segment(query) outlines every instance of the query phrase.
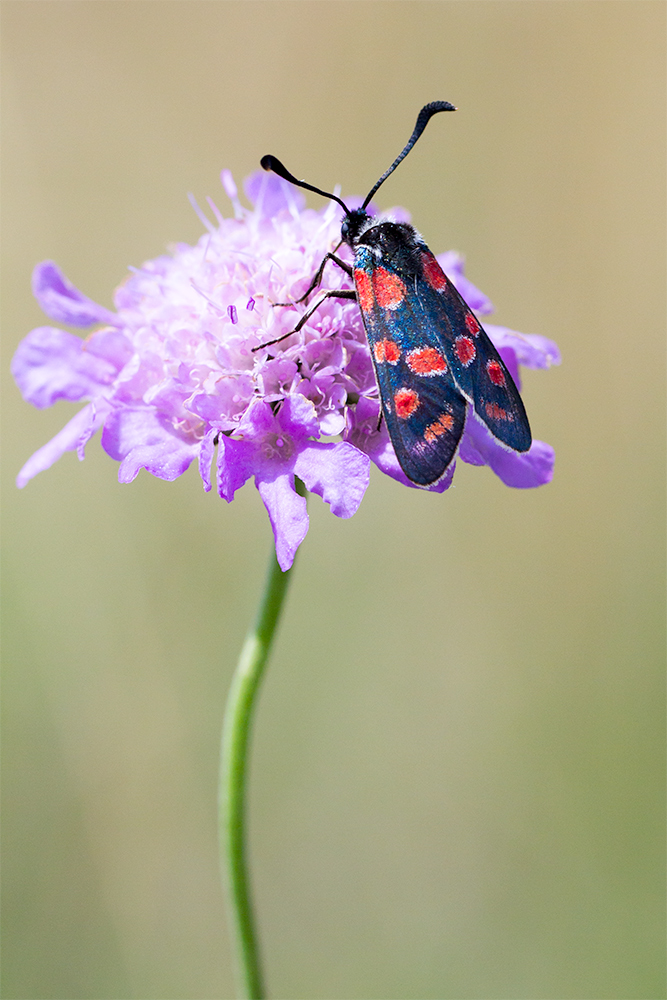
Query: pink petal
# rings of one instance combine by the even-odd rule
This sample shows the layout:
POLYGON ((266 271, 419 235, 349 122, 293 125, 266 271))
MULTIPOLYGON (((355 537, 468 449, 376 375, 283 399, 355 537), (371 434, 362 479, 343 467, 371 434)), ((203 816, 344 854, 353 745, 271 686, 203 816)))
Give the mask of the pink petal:
POLYGON ((297 213, 305 207, 305 199, 299 190, 276 175, 259 169, 244 180, 244 188, 247 198, 253 205, 259 216, 272 217, 285 209, 289 209, 297 213))
POLYGON ((295 492, 293 474, 284 474, 265 481, 256 475, 256 484, 267 510, 274 533, 277 559, 281 569, 285 572, 292 566, 297 549, 307 534, 309 522, 306 500, 295 492))
POLYGON ((113 324, 117 322, 115 315, 105 308, 99 305, 78 291, 53 261, 47 260, 37 265, 33 271, 32 282, 33 293, 43 311, 53 320, 77 327, 87 327, 97 323, 113 324))
POLYGON ((184 473, 197 454, 199 443, 177 436, 170 422, 164 420, 151 408, 123 408, 113 411, 106 421, 102 437, 102 446, 113 459, 120 460, 119 479, 120 483, 128 483, 134 480, 141 468, 146 468, 152 475, 171 482, 184 473))
POLYGON ((489 298, 474 285, 465 275, 465 258, 455 250, 436 255, 438 262, 447 276, 454 285, 470 308, 481 315, 487 315, 494 312, 494 307, 489 298))
POLYGON ((296 441, 300 441, 310 436, 319 436, 319 428, 317 412, 313 403, 300 393, 296 392, 286 396, 279 412, 278 421, 281 428, 296 441))
POLYGON ((555 453, 551 446, 539 440, 533 440, 530 450, 524 453, 517 453, 502 446, 476 418, 471 418, 466 425, 465 437, 468 441, 460 448, 460 458, 473 464, 480 464, 475 457, 471 457, 467 444, 471 442, 474 449, 473 455, 481 458, 506 485, 516 488, 534 488, 550 482, 553 476, 555 453))
POLYGON ((64 399, 72 402, 96 396, 112 382, 118 373, 116 365, 87 349, 87 342, 72 334, 54 327, 40 327, 31 331, 20 343, 11 362, 11 370, 17 384, 26 400, 39 408, 48 407, 58 400, 64 399))
POLYGON ((218 432, 213 428, 207 432, 201 442, 199 457, 199 470, 204 486, 204 491, 208 492, 212 489, 211 474, 211 465, 215 449, 214 440, 218 432))
POLYGON ((406 486, 417 489, 425 489, 430 492, 442 493, 450 487, 455 469, 455 462, 451 463, 442 479, 438 482, 426 488, 417 485, 409 480, 403 471, 399 463, 389 437, 385 435, 374 435, 373 444, 367 448, 369 456, 382 472, 406 486))
POLYGON ((306 445, 297 456, 294 466, 294 471, 310 491, 320 496, 328 504, 335 515, 344 518, 349 518, 357 511, 369 483, 370 471, 370 462, 369 457, 347 442, 335 443, 313 443, 306 445))
POLYGON ((78 449, 82 441, 88 440, 103 421, 105 415, 108 411, 108 407, 94 408, 90 403, 76 414, 50 441, 35 452, 25 464, 19 473, 16 480, 18 488, 23 488, 27 482, 40 472, 49 468, 67 451, 72 451, 78 449))
POLYGON ((218 444, 217 475, 217 487, 219 495, 229 503, 233 500, 236 490, 241 488, 256 470, 254 466, 255 448, 251 443, 237 440, 221 435, 218 444))
POLYGON ((553 365, 561 364, 561 356, 557 345, 549 339, 537 334, 522 334, 505 327, 485 323, 485 329, 497 349, 502 352, 504 348, 510 348, 514 351, 518 363, 532 369, 546 369, 553 365))

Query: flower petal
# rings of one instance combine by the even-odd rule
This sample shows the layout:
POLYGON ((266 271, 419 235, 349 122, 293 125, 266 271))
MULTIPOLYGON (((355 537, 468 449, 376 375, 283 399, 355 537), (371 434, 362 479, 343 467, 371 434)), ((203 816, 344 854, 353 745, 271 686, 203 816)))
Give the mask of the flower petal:
POLYGON ((314 443, 307 444, 299 453, 294 464, 294 471, 310 491, 320 496, 330 506, 332 513, 339 517, 348 518, 354 514, 360 505, 369 482, 370 472, 370 462, 369 457, 347 442, 333 443, 314 443))
POLYGON ((214 427, 206 433, 201 442, 199 457, 199 470, 203 483, 205 492, 209 492, 212 488, 211 475, 211 465, 215 449, 214 441, 217 433, 214 427))
POLYGON ((561 363, 561 356, 557 345, 549 339, 537 334, 522 334, 505 327, 485 323, 484 327, 490 338, 499 351, 509 348, 513 349, 518 363, 533 369, 545 369, 561 363))
POLYGON ((500 345, 498 351, 514 382, 519 392, 521 392, 522 384, 518 360, 514 348, 506 345, 500 345))
POLYGON ((91 300, 76 289, 53 261, 47 260, 37 265, 33 271, 32 282, 33 293, 43 311, 53 320, 77 327, 87 327, 97 323, 116 324, 117 320, 113 313, 91 300))
POLYGON ((481 458, 506 485, 516 488, 533 488, 550 482, 553 476, 555 453, 551 446, 539 440, 533 440, 530 450, 524 453, 519 453, 509 450, 502 446, 476 418, 472 417, 467 421, 463 444, 460 450, 460 457, 471 464, 481 464, 476 458, 481 458), (471 455, 468 446, 472 443, 474 450, 471 455))
POLYGON ((240 441, 221 435, 218 444, 217 475, 217 487, 219 495, 229 503, 233 500, 236 490, 242 487, 245 483, 256 471, 253 460, 256 452, 255 446, 248 442, 240 441))
POLYGON ((90 354, 103 359, 112 364, 118 373, 133 355, 133 347, 125 334, 119 328, 106 326, 91 333, 86 337, 84 350, 90 354))
POLYGON ((319 436, 319 428, 316 408, 312 402, 299 392, 286 396, 279 412, 278 421, 282 430, 296 441, 301 441, 310 436, 319 436))
POLYGON ((267 510, 274 533, 277 559, 281 569, 285 572, 292 566, 297 549, 307 534, 309 522, 306 499, 295 492, 293 474, 283 474, 271 479, 263 479, 256 475, 256 484, 267 510))
POLYGON ((96 409, 92 404, 88 404, 71 419, 58 433, 55 437, 33 454, 20 471, 16 480, 18 488, 23 488, 27 482, 40 472, 49 468, 67 451, 72 451, 77 449, 89 439, 102 422, 108 410, 108 405, 96 409))
POLYGON ((494 312, 494 307, 489 298, 476 287, 465 275, 465 258, 456 251, 449 251, 442 254, 437 255, 438 262, 447 276, 452 282, 470 308, 481 315, 487 315, 494 312))
POLYGON ((451 463, 442 478, 438 482, 427 487, 421 487, 409 480, 403 471, 399 463, 394 449, 387 435, 383 437, 379 434, 372 439, 373 443, 368 448, 369 456, 382 472, 406 486, 417 489, 425 489, 430 492, 442 493, 450 487, 455 469, 455 462, 451 463))
POLYGON ((330 411, 321 418, 319 423, 320 433, 326 436, 333 436, 341 434, 344 431, 346 423, 345 416, 340 412, 330 411))
POLYGON ((181 438, 175 433, 171 424, 160 418, 159 414, 150 408, 135 408, 126 407, 113 411, 106 420, 102 438, 102 446, 111 457, 121 461, 119 472, 119 482, 128 483, 134 480, 141 468, 146 468, 152 475, 171 482, 184 473, 197 454, 199 443, 181 438))
POLYGON ((276 429, 276 422, 274 413, 270 404, 261 399, 256 397, 250 403, 238 426, 238 432, 239 436, 249 441, 259 441, 267 434, 276 429))
POLYGON ((83 398, 96 396, 113 381, 117 374, 117 366, 87 349, 87 342, 68 332, 52 327, 39 327, 30 332, 19 345, 11 363, 11 370, 17 384, 26 400, 39 408, 48 407, 58 400, 78 401, 83 398))
POLYGON ((297 213, 303 210, 306 200, 299 190, 273 173, 258 170, 244 180, 244 190, 248 199, 260 216, 272 217, 284 209, 297 213))
MULTIPOLYGON (((482 466, 487 464, 484 458, 477 449, 474 444, 471 435, 464 432, 459 448, 458 457, 468 464, 476 466, 482 466)), ((474 417, 467 422, 470 426, 474 417)))

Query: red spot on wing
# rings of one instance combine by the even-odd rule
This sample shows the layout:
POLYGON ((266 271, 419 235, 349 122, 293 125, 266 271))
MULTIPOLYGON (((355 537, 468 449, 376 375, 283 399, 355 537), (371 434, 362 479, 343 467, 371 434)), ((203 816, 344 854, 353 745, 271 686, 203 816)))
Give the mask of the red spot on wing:
POLYGON ((424 438, 428 443, 432 443, 439 436, 447 432, 452 430, 454 423, 453 417, 447 413, 442 413, 438 418, 438 420, 429 425, 424 432, 424 438))
POLYGON ((485 406, 486 413, 489 418, 497 420, 513 421, 514 416, 495 403, 487 402, 485 406))
POLYGON ((428 284, 436 291, 441 291, 447 287, 448 280, 433 254, 429 252, 423 252, 421 256, 424 277, 428 284))
POLYGON ((400 349, 397 343, 387 339, 385 346, 385 354, 387 362, 391 364, 395 364, 399 360, 401 353, 400 349))
POLYGON ((399 276, 382 267, 378 267, 373 271, 372 284, 378 304, 385 309, 395 310, 405 298, 407 290, 405 284, 399 276))
POLYGON ((468 312, 465 317, 465 324, 468 331, 472 336, 477 337, 480 331, 480 325, 472 314, 468 312))
POLYGON ((415 349, 406 356, 406 360, 409 367, 415 374, 426 376, 433 376, 447 371, 447 364, 445 358, 436 348, 429 347, 415 349))
POLYGON ((386 362, 390 364, 396 364, 400 357, 401 352, 397 343, 388 339, 384 339, 375 343, 374 348, 374 352, 375 360, 379 363, 386 362))
POLYGON ((414 390, 407 388, 400 388, 394 395, 395 412, 399 418, 406 419, 412 415, 419 405, 419 396, 414 390))
POLYGON ((486 366, 487 372, 492 383, 498 386, 505 386, 506 382, 505 375, 501 365, 497 361, 492 359, 487 362, 486 366))
POLYGON ((374 303, 374 296, 370 277, 367 272, 360 268, 354 270, 354 279, 359 305, 362 311, 367 313, 372 310, 374 303))
POLYGON ((458 336, 455 342, 455 351, 462 365, 466 367, 473 361, 476 355, 476 348, 474 343, 469 337, 463 336, 458 336))

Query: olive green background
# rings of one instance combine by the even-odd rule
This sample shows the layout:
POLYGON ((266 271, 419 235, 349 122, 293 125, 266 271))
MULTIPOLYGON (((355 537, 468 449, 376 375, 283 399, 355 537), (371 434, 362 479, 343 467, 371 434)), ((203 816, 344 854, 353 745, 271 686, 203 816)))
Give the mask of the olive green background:
POLYGON ((202 229, 185 195, 210 196, 230 215, 217 175, 228 166, 239 182, 271 151, 313 184, 363 195, 402 148, 422 103, 447 98, 461 109, 437 120, 377 198, 381 206, 405 205, 434 251, 465 251, 469 277, 495 301, 497 322, 555 338, 563 352, 563 367, 525 375, 524 394, 535 436, 556 446, 556 479, 537 491, 508 490, 487 470, 460 465, 452 491, 441 496, 406 489, 376 472, 356 517, 338 521, 317 497, 257 715, 252 761, 251 842, 256 901, 272 998, 664 998, 663 892, 663 526, 665 6, 654 2, 38 2, 3 3, 4 609, 4 998, 227 998, 234 983, 217 874, 215 808, 219 724, 231 670, 260 593, 271 542, 268 518, 252 483, 230 505, 204 492, 194 469, 173 484, 142 474, 130 487, 117 484, 117 467, 93 440, 83 465, 71 453, 18 493, 13 480, 22 463, 74 414, 70 404, 39 412, 23 403, 7 372, 14 345, 44 319, 30 295, 30 272, 36 261, 53 257, 81 290, 106 306, 127 270, 177 240, 196 241, 202 229))

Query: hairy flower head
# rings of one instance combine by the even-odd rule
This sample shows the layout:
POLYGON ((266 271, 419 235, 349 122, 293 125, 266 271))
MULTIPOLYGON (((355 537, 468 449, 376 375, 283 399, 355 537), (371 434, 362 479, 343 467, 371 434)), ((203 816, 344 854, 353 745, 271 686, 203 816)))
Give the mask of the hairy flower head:
MULTIPOLYGON (((225 219, 209 199, 215 225, 199 212, 207 231, 194 247, 185 244, 133 271, 115 293, 115 313, 82 295, 50 260, 37 266, 33 276, 33 292, 48 318, 74 327, 93 328, 85 340, 55 326, 37 327, 21 342, 12 362, 12 373, 26 400, 41 408, 60 400, 88 402, 67 425, 29 459, 16 480, 21 487, 70 449, 83 458, 86 442, 101 427, 103 449, 120 463, 119 481, 131 482, 143 467, 161 479, 174 480, 196 459, 205 488, 211 490, 214 459, 217 490, 227 502, 252 475, 270 516, 280 568, 288 569, 309 526, 305 499, 295 490, 295 476, 327 503, 338 517, 349 517, 356 512, 368 484, 370 458, 387 474, 411 487, 399 466, 384 425, 380 426, 378 393, 358 305, 346 299, 327 298, 298 333, 264 347, 293 330, 305 306, 289 306, 305 292, 324 255, 340 242, 340 208, 332 202, 320 211, 305 209, 302 194, 273 174, 258 172, 244 186, 253 210, 242 208, 231 174, 223 170, 222 183, 234 207, 234 217, 225 219)), ((474 465, 488 464, 507 485, 530 488, 549 481, 553 468, 553 449, 537 440, 525 455, 507 451, 475 420, 468 421, 458 456, 474 465)), ((557 348, 547 339, 486 325, 486 329, 516 380, 519 364, 542 368, 559 361, 557 348)), ((491 312, 491 304, 464 276, 462 258, 450 252, 438 260, 471 307, 481 314, 491 312)), ((351 289, 350 277, 331 264, 325 272, 326 289, 351 289)), ((431 489, 441 492, 450 486, 454 465, 447 476, 431 489)), ((397 209, 392 216, 406 220, 406 213, 397 209)))

